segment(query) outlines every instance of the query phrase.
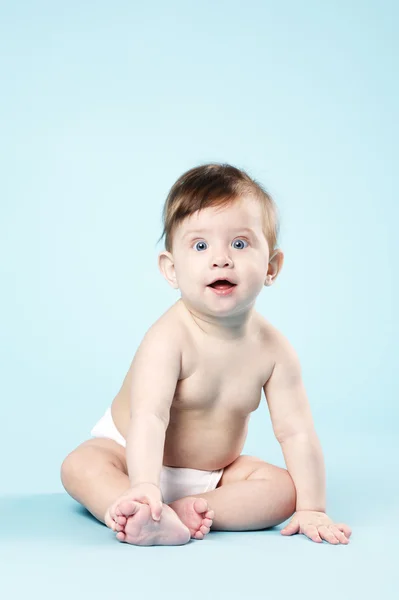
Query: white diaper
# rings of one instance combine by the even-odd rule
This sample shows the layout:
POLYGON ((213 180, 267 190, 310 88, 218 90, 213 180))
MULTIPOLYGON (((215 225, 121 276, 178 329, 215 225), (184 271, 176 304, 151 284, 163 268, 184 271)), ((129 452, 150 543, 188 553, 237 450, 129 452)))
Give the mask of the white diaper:
MULTIPOLYGON (((168 504, 179 498, 214 490, 221 479, 224 469, 212 471, 193 469, 172 467, 163 465, 161 469, 160 480, 160 487, 164 503, 168 504)), ((91 436, 95 438, 105 438, 112 439, 122 446, 126 448, 126 441, 117 429, 113 421, 110 407, 109 406, 104 415, 98 422, 91 431, 91 436)))

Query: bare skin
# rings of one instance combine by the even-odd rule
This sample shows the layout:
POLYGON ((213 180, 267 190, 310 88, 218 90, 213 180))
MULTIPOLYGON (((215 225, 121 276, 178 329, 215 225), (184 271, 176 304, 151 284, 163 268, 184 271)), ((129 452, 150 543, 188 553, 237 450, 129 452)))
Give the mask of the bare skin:
MULTIPOLYGON (((158 321, 159 328, 171 324, 182 333, 175 336, 174 341, 182 340, 182 367, 170 413, 170 421, 166 433, 163 462, 166 466, 213 470, 226 467, 240 455, 246 438, 248 423, 251 413, 258 408, 261 398, 261 392, 273 369, 273 346, 276 342, 276 330, 255 311, 244 335, 228 339, 209 337, 201 328, 183 302, 179 299, 158 321)), ((118 540, 139 545, 166 543, 170 545, 185 543, 191 538, 202 539, 210 531, 214 514, 205 499, 188 497, 180 499, 168 505, 164 504, 160 522, 153 521, 148 506, 133 501, 120 505, 116 523, 107 513, 105 521, 107 525, 116 531, 118 540), (187 536, 187 530, 190 534, 187 540, 182 542, 187 536)), ((126 440, 130 416, 130 398, 131 366, 117 395, 112 403, 111 410, 115 426, 126 440)))
MULTIPOLYGON (((207 336, 195 322, 182 301, 178 300, 157 322, 161 329, 166 322, 182 332, 181 336, 176 335, 172 343, 183 342, 181 372, 170 411, 170 419, 165 440, 163 465, 208 470, 220 469, 234 461, 240 454, 244 445, 250 416, 259 406, 263 387, 273 371, 277 330, 255 311, 249 330, 243 338, 225 340, 207 336)), ((112 417, 119 432, 126 440, 130 418, 130 396, 132 363, 121 387, 111 406, 112 417)))
POLYGON ((351 530, 344 524, 335 524, 325 513, 325 481, 322 451, 317 437, 296 354, 284 336, 254 310, 255 300, 264 287, 272 285, 283 264, 283 252, 268 247, 260 202, 250 194, 220 207, 210 207, 193 213, 178 224, 173 234, 172 251, 162 251, 159 256, 159 269, 172 288, 181 290, 183 296, 150 329, 138 351, 111 408, 113 420, 123 438, 130 438, 126 449, 114 440, 94 438, 85 442, 64 461, 62 469, 63 484, 69 493, 116 532, 119 540, 140 544, 183 544, 192 536, 200 540, 209 530, 211 520, 213 529, 235 531, 264 529, 281 523, 295 512, 292 522, 281 532, 290 536, 299 531, 317 542, 344 543, 351 530), (165 466, 209 470, 225 469, 217 488, 183 498, 164 506, 160 522, 150 520, 149 507, 143 503, 150 497, 154 514, 159 510, 158 461, 161 457, 165 466), (260 405, 262 387, 266 397, 275 435, 283 450, 287 471, 254 457, 242 455, 250 416, 260 405), (227 294, 210 286, 214 281, 227 279, 235 285, 227 294), (131 502, 124 504, 124 495, 130 495, 131 502))
POLYGON ((141 503, 127 500, 119 505, 117 523, 112 524, 112 519, 108 518, 110 527, 117 532, 116 538, 120 541, 140 545, 178 545, 187 543, 191 538, 198 539, 203 539, 210 530, 214 511, 208 509, 208 503, 203 498, 191 498, 187 497, 178 500, 168 505, 163 504, 162 514, 159 523, 151 518, 149 506, 141 503))

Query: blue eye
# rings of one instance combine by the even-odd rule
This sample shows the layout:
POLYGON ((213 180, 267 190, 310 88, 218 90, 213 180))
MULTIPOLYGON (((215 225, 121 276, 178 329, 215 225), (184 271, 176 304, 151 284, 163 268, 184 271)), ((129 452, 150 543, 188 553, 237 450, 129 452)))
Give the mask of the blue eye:
POLYGON ((201 242, 196 242, 195 246, 193 247, 195 247, 199 244, 206 244, 206 242, 200 241, 201 242))
MULTIPOLYGON (((237 242, 235 241, 244 242, 248 245, 248 241, 247 243, 246 240, 240 239, 234 241, 237 242)), ((245 245, 244 247, 246 247, 245 245)))
MULTIPOLYGON (((246 240, 238 238, 239 239, 234 240, 233 244, 234 243, 238 241, 239 242, 243 242, 247 245, 243 248, 247 247, 248 243, 246 240)), ((198 241, 200 242, 196 242, 195 247, 194 245, 195 249, 199 244, 205 245, 203 244, 207 245, 206 242, 202 241, 198 241)), ((239 247, 234 247, 237 249, 242 249, 239 247)))

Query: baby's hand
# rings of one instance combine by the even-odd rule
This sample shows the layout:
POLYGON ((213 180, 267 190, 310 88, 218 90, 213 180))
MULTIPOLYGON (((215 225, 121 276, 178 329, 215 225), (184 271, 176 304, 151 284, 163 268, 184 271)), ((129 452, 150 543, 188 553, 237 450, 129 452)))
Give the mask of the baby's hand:
POLYGON ((112 519, 116 522, 116 516, 122 516, 123 512, 119 510, 119 506, 122 501, 131 500, 147 504, 150 506, 152 516, 154 520, 159 521, 162 513, 162 495, 160 489, 155 484, 149 483, 140 483, 133 486, 128 490, 113 503, 109 509, 109 513, 112 519))
POLYGON ((340 544, 338 543, 348 544, 351 533, 351 529, 346 524, 342 523, 335 524, 324 512, 305 510, 295 512, 290 522, 285 528, 281 530, 281 534, 286 535, 291 535, 297 533, 303 533, 312 540, 319 543, 323 541, 322 538, 333 544, 340 544))

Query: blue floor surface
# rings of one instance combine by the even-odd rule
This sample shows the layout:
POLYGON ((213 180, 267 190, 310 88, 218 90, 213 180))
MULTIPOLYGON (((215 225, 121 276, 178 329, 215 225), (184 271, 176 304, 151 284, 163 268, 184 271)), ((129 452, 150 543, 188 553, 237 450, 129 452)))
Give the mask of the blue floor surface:
MULTIPOLYGON (((303 535, 284 537, 279 533, 284 524, 270 530, 254 532, 210 532, 204 540, 192 540, 184 546, 166 547, 140 547, 118 543, 114 533, 98 522, 82 507, 65 493, 44 495, 4 496, 0 498, 1 531, 0 542, 0 597, 4 600, 24 599, 28 597, 59 600, 88 598, 193 599, 216 598, 268 599, 309 598, 377 598, 385 600, 399 598, 397 577, 398 555, 398 497, 383 498, 372 515, 373 494, 365 494, 363 509, 356 511, 352 505, 341 520, 350 524, 353 532, 349 545, 332 546, 326 542, 316 544, 303 535), (386 511, 380 508, 386 499, 386 511)), ((396 484, 390 492, 398 492, 396 484)))

